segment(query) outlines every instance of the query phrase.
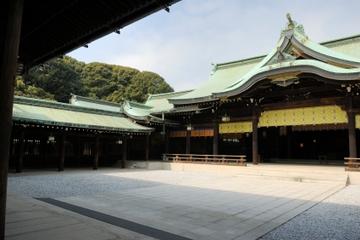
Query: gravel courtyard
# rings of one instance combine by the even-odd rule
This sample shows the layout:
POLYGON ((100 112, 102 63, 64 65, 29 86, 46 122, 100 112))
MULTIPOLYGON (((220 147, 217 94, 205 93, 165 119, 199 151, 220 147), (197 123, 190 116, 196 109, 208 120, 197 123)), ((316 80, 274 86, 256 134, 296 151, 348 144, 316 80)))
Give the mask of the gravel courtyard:
POLYGON ((158 170, 113 170, 92 171, 70 170, 62 173, 50 172, 27 173, 10 176, 8 188, 10 193, 22 196, 38 198, 49 198, 96 211, 191 239, 256 239, 260 237, 264 239, 360 239, 360 186, 350 186, 345 188, 337 182, 301 182, 266 179, 256 176, 234 175, 158 170))

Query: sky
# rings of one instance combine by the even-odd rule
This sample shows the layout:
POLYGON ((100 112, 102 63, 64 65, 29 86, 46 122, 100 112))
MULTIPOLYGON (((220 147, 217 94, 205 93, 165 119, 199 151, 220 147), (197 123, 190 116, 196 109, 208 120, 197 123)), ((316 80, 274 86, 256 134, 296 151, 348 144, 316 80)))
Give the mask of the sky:
POLYGON ((90 43, 88 48, 80 48, 68 54, 78 60, 86 62, 101 62, 133 67, 143 71, 152 71, 161 75, 176 91, 196 88, 208 80, 213 64, 227 62, 260 55, 267 54, 275 45, 280 36, 280 32, 287 25, 286 13, 290 13, 293 20, 303 25, 306 33, 312 41, 321 42, 360 34, 360 0, 235 0, 183 0, 170 7, 170 13, 162 10, 121 29, 121 34, 112 33, 100 39, 90 43))

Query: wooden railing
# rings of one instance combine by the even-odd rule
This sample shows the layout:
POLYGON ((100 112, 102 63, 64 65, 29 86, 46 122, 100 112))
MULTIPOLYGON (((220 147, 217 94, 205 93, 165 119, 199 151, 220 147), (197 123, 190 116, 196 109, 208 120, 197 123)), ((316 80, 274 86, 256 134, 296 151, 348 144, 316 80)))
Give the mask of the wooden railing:
POLYGON ((345 170, 348 171, 360 171, 360 158, 348 157, 343 158, 345 159, 345 166, 346 164, 345 170))
POLYGON ((166 161, 180 162, 197 163, 218 164, 237 165, 242 166, 246 166, 246 156, 244 155, 216 155, 196 154, 163 154, 163 159, 166 161))

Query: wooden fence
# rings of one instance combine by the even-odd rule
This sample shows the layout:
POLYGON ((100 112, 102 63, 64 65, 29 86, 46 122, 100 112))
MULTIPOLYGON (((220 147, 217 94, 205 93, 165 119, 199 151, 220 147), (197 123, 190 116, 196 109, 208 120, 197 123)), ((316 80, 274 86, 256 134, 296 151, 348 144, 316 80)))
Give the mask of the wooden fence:
POLYGON ((345 166, 346 164, 345 170, 348 171, 360 171, 360 158, 347 157, 343 158, 345 159, 345 166))
POLYGON ((166 161, 180 162, 197 163, 216 164, 237 165, 242 166, 246 166, 246 156, 244 155, 216 155, 196 154, 164 154, 162 158, 166 161))

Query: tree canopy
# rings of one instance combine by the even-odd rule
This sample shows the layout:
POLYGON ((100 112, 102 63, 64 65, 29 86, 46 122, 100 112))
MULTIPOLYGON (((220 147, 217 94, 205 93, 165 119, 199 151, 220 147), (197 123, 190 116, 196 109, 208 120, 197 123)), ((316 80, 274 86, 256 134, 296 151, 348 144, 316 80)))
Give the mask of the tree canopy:
POLYGON ((171 87, 162 77, 155 73, 144 71, 142 72, 133 68, 96 62, 87 64, 70 57, 66 57, 54 59, 43 64, 30 69, 29 73, 22 78, 18 78, 15 87, 15 94, 17 95, 58 100, 56 101, 67 102, 71 93, 84 96, 116 102, 120 102, 126 99, 142 102, 146 100, 148 94, 153 94, 174 91, 171 87))

